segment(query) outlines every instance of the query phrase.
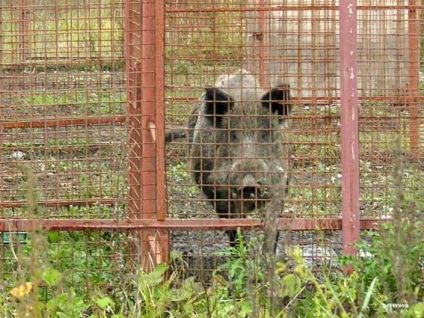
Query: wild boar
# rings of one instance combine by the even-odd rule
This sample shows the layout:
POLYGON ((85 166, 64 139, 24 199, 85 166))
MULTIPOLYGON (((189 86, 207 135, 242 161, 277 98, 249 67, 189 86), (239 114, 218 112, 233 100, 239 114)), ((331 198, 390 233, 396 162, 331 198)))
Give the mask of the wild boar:
MULTIPOLYGON (((188 150, 189 162, 188 167, 200 189, 213 206, 220 218, 241 218, 255 211, 260 213, 273 198, 274 194, 278 195, 282 206, 287 193, 289 168, 287 146, 285 140, 285 129, 287 125, 287 118, 292 108, 289 85, 281 85, 266 91, 260 88, 256 78, 244 70, 239 70, 233 74, 219 76, 214 87, 207 87, 195 108, 189 120, 188 131, 189 141, 188 150)), ((232 247, 236 241, 236 230, 227 231, 232 247)))

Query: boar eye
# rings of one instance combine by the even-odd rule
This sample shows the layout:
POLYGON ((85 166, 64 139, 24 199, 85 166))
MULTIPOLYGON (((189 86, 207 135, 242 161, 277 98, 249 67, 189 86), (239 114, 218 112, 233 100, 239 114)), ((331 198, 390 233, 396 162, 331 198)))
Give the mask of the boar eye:
POLYGON ((268 130, 261 130, 263 131, 259 131, 259 141, 262 142, 271 142, 272 140, 272 131, 268 130))
POLYGON ((238 142, 238 135, 236 131, 230 131, 229 134, 229 139, 231 143, 234 143, 238 142))

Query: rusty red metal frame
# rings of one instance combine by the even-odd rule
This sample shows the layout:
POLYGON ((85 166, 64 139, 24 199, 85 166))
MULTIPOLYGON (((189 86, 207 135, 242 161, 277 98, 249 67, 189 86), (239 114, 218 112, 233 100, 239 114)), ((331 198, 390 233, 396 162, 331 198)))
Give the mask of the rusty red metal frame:
MULTIPOLYGON (((237 228, 260 228, 262 224, 261 220, 245 219, 167 219, 164 135, 165 127, 164 104, 164 47, 165 13, 164 1, 147 0, 139 2, 125 1, 126 23, 125 37, 128 60, 127 67, 128 87, 128 116, 121 116, 90 118, 74 118, 54 120, 15 122, 7 122, 0 124, 0 132, 14 128, 83 125, 92 125, 106 123, 127 123, 130 139, 128 148, 129 158, 129 171, 128 178, 130 187, 128 205, 131 217, 125 220, 113 219, 106 220, 102 219, 4 219, 0 219, 0 231, 29 231, 41 227, 50 230, 107 230, 124 231, 128 230, 141 231, 141 248, 145 262, 151 255, 161 254, 160 261, 166 261, 168 253, 168 230, 223 230, 237 228), (158 232, 160 240, 155 239, 158 232)), ((260 0, 260 7, 238 8, 207 8, 174 10, 187 12, 228 11, 259 11, 261 17, 266 11, 279 10, 304 10, 325 9, 340 10, 340 64, 341 92, 342 176, 342 218, 328 218, 312 219, 300 218, 278 219, 278 228, 296 231, 309 230, 343 230, 344 253, 351 254, 357 251, 352 245, 359 237, 359 229, 374 229, 377 223, 387 221, 387 219, 360 219, 359 210, 359 178, 358 101, 369 98, 358 98, 357 89, 356 16, 357 10, 404 9, 409 10, 409 90, 407 98, 410 103, 411 123, 411 148, 418 148, 418 136, 419 126, 418 102, 424 99, 419 95, 418 68, 419 31, 418 9, 424 9, 424 5, 417 5, 417 0, 409 0, 409 5, 395 6, 356 6, 355 0, 340 0, 339 6, 279 6, 265 7, 260 0)), ((25 62, 28 38, 26 37, 30 14, 25 9, 26 0, 20 0, 19 5, 21 9, 19 46, 21 55, 21 63, 25 62)), ((39 205, 54 206, 104 204, 114 205, 116 199, 100 199, 60 201, 40 201, 39 205)), ((0 207, 22 207, 24 202, 0 202, 0 207)), ((261 43, 261 55, 265 56, 266 43, 261 43)), ((321 99, 327 103, 328 98, 315 97, 314 102, 321 99)), ((372 97, 373 100, 389 97, 372 97)), ((260 58, 265 64, 266 58, 260 58)), ((261 69, 267 69, 263 64, 261 69)))
POLYGON ((340 0, 339 7, 340 49, 340 85, 341 107, 341 152, 342 178, 342 227, 343 249, 344 254, 348 254, 352 255, 357 253, 357 248, 352 244, 359 240, 360 224, 359 195, 359 132, 357 74, 357 12, 355 0, 340 0))
MULTIPOLYGON (((128 57, 127 66, 127 73, 130 79, 128 95, 128 113, 129 147, 129 216, 134 219, 142 219, 163 220, 166 216, 166 192, 164 135, 165 127, 164 100, 164 43, 165 21, 164 1, 145 0, 138 4, 126 2, 126 10, 128 18, 126 28, 126 44, 128 57)), ((148 227, 142 227, 139 234, 142 266, 147 269, 159 262, 166 261, 168 253, 168 234, 165 230, 158 232, 148 227)))
POLYGON ((418 155, 419 151, 419 109, 417 97, 419 94, 419 80, 418 76, 419 70, 419 28, 418 13, 416 8, 417 2, 416 0, 409 0, 408 21, 408 30, 409 60, 409 95, 410 104, 409 102, 410 116, 410 144, 411 152, 418 155))
MULTIPOLYGON (((257 37, 259 44, 259 83, 261 87, 268 87, 269 85, 268 80, 267 82, 268 77, 266 73, 267 67, 267 60, 266 55, 267 51, 266 44, 267 39, 264 39, 264 35, 266 31, 265 28, 265 11, 259 11, 258 31, 260 36, 257 37)), ((259 0, 259 7, 263 7, 264 3, 264 0, 259 0)))
MULTIPOLYGON (((176 9, 172 9, 173 12, 237 12, 266 11, 266 12, 283 10, 288 11, 298 11, 321 10, 338 10, 340 6, 334 5, 323 5, 286 5, 264 6, 256 6, 241 8, 216 7, 210 8, 203 7, 201 8, 192 8, 176 9)), ((412 9, 415 10, 424 9, 424 5, 420 5, 416 4, 398 5, 360 5, 356 6, 356 10, 375 10, 400 9, 408 10, 412 9)))
POLYGON ((25 62, 29 54, 30 36, 29 30, 31 13, 28 8, 27 0, 19 0, 18 4, 20 15, 18 27, 19 29, 19 50, 20 62, 25 62))
POLYGON ((24 128, 33 128, 56 127, 74 126, 81 125, 83 126, 100 124, 117 123, 125 123, 127 118, 124 116, 106 116, 102 117, 69 118, 59 119, 35 120, 26 121, 8 122, 2 123, 3 129, 24 128))
MULTIPOLYGON (((225 230, 238 228, 253 229, 262 227, 263 223, 257 219, 167 219, 160 221, 153 219, 127 219, 123 220, 115 219, 77 219, 72 220, 60 219, 32 219, 13 218, 5 220, 0 220, 0 232, 9 231, 29 231, 42 228, 49 230, 65 230, 69 231, 98 230, 124 231, 131 230, 160 230, 164 231, 173 230, 196 230, 200 231, 209 230, 225 230)), ((339 218, 318 218, 314 219, 300 218, 281 218, 277 220, 277 226, 279 230, 303 231, 308 230, 343 230, 343 221, 339 218)), ((360 228, 363 230, 375 229, 378 223, 390 220, 381 218, 377 219, 364 219, 360 220, 360 228)))

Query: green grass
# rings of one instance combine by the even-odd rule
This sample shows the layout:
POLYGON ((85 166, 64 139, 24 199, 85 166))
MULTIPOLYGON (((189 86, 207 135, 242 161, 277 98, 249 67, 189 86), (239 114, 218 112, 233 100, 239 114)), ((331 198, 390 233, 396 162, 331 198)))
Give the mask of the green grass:
MULTIPOLYGON (((101 1, 88 1, 83 4, 61 1, 54 2, 59 9, 55 10, 53 5, 44 7, 33 6, 28 15, 29 20, 27 41, 29 42, 26 59, 33 62, 53 60, 64 66, 72 59, 79 61, 85 60, 85 63, 72 63, 76 67, 85 65, 89 61, 94 61, 100 58, 113 64, 123 58, 123 31, 124 23, 122 2, 114 0, 101 1)), ((170 66, 175 74, 187 74, 195 66, 209 64, 213 66, 223 65, 222 60, 231 61, 243 59, 242 49, 245 45, 244 28, 244 16, 242 12, 221 11, 216 13, 210 12, 198 13, 194 12, 185 14, 176 12, 167 15, 169 30, 166 34, 166 55, 170 66), (222 36, 218 35, 226 30, 222 29, 221 25, 231 25, 233 33, 222 36), (187 32, 194 27, 196 32, 187 32), (193 49, 188 52, 187 47, 193 49), (177 32, 172 30, 182 30, 177 32)), ((2 51, 0 64, 9 65, 21 62, 19 43, 19 30, 20 12, 18 6, 11 5, 1 9, 2 27, 0 41, 0 47, 2 51)), ((220 6, 236 7, 240 5, 242 1, 232 1, 220 6)), ((193 8, 199 5, 194 4, 193 8)))
MULTIPOLYGON (((28 27, 29 31, 27 39, 30 43, 28 55, 33 59, 53 60, 66 60, 75 58, 84 59, 96 59, 100 56, 109 60, 123 58, 123 5, 114 0, 108 0, 101 3, 90 1, 83 5, 71 5, 66 1, 57 1, 57 10, 52 6, 43 7, 33 6, 29 12, 28 17, 30 21, 28 27), (64 6, 68 5, 69 9, 64 6)), ((19 42, 18 33, 19 27, 18 23, 20 14, 18 6, 2 7, 2 34, 0 44, 2 52, 0 64, 20 63, 18 46, 19 42)))
MULTIPOLYGON (((304 263, 298 249, 293 248, 287 259, 276 264, 278 293, 272 294, 263 267, 263 257, 253 254, 259 247, 243 245, 224 253, 230 259, 214 274, 209 286, 191 277, 185 279, 178 277, 179 270, 185 272, 188 268, 179 268, 166 279, 167 266, 163 265, 148 274, 136 266, 127 249, 132 237, 123 233, 99 232, 33 232, 25 244, 0 244, 2 259, 0 267, 4 282, 0 291, 0 313, 5 317, 78 317, 82 315, 97 317, 135 317, 141 313, 146 317, 243 317, 256 313, 258 317, 385 317, 389 314, 383 304, 402 301, 408 296, 410 307, 401 313, 402 318, 423 316, 422 268, 416 266, 424 253, 418 240, 423 221, 413 219, 414 214, 424 211, 422 165, 409 159, 408 114, 396 113, 395 121, 380 121, 379 118, 394 112, 390 104, 381 101, 361 104, 361 115, 375 117, 360 132, 361 163, 361 217, 375 217, 398 211, 396 222, 372 236, 372 245, 361 241, 359 248, 374 254, 370 259, 350 258, 340 260, 341 264, 352 264, 356 271, 350 276, 342 276, 339 271, 320 278, 304 263), (400 146, 406 155, 401 183, 392 173, 395 136, 400 136, 400 146), (33 290, 18 297, 11 295, 12 289, 31 282, 33 290), (271 295, 282 301, 273 308, 271 295), (395 187, 404 189, 401 201, 395 187)), ((91 127, 15 129, 7 130, 7 140, 2 143, 2 199, 31 201, 26 207, 2 209, 2 217, 101 218, 125 218, 127 188, 126 127, 106 126, 91 127), (40 207, 36 201, 47 199, 85 199, 99 197, 117 199, 117 206, 101 206, 40 207), (10 157, 17 150, 24 152, 30 164, 10 157), (30 167, 32 177, 22 171, 22 166, 30 167)), ((85 2, 91 6, 33 12, 29 29, 30 53, 36 75, 53 81, 55 86, 36 90, 31 87, 12 96, 11 104, 3 108, 3 119, 8 120, 51 117, 65 118, 122 114, 126 98, 123 88, 114 88, 114 72, 123 70, 123 13, 119 1, 93 1, 85 2)), ((245 42, 242 13, 221 11, 169 16, 166 38, 166 111, 168 124, 184 124, 204 87, 213 84, 215 75, 242 67, 245 42), (218 25, 233 25, 233 32, 221 29, 218 25)), ((294 121, 288 136, 291 146, 293 179, 286 208, 293 210, 293 215, 308 217, 341 216, 340 139, 338 122, 320 120, 294 121)), ((168 157, 168 185, 174 192, 168 202, 171 216, 190 217, 195 207, 186 204, 198 200, 199 191, 188 175, 182 149, 173 157, 168 157)), ((19 12, 7 6, 1 10, 0 57, 4 68, 19 62, 18 29, 19 12)), ((339 106, 297 109, 297 114, 326 116, 339 114, 339 106)), ((231 1, 221 5, 237 6, 241 1, 231 1)), ((71 1, 56 0, 55 4, 64 5, 71 1)))
POLYGON ((356 244, 365 257, 343 257, 332 260, 339 266, 352 266, 353 272, 344 276, 340 269, 324 269, 319 276, 306 264, 298 247, 287 248, 287 259, 267 260, 260 250, 262 237, 255 237, 246 244, 239 233, 239 245, 221 252, 228 260, 213 272, 211 281, 207 284, 192 277, 183 278, 187 269, 181 254, 172 253, 173 267, 163 263, 148 273, 137 267, 131 268, 125 267, 125 255, 122 250, 115 251, 116 242, 128 239, 123 235, 106 232, 80 234, 63 232, 38 233, 31 236, 24 246, 12 245, 5 255, 7 274, 4 288, 0 293, 0 312, 5 317, 46 317, 77 317, 84 315, 91 317, 152 317, 221 317, 226 316, 243 318, 250 315, 258 318, 327 317, 363 318, 368 317, 387 317, 394 312, 397 317, 420 318, 424 313, 424 291, 420 274, 424 253, 422 220, 411 224, 414 217, 411 213, 398 223, 390 223, 376 231, 368 233, 367 238, 356 244), (31 290, 16 293, 17 287, 31 285, 31 290), (390 309, 390 304, 406 304, 403 309, 390 309), (273 263, 274 273, 269 275, 269 262, 273 263))
POLYGON ((29 111, 35 114, 40 113, 39 115, 44 114, 49 117, 55 115, 58 117, 80 117, 83 115, 99 115, 122 114, 126 103, 126 94, 115 89, 107 91, 96 91, 88 92, 81 89, 74 91, 66 91, 62 93, 44 92, 40 92, 34 91, 14 99, 12 103, 17 106, 12 107, 15 111, 14 116, 25 116, 29 111))

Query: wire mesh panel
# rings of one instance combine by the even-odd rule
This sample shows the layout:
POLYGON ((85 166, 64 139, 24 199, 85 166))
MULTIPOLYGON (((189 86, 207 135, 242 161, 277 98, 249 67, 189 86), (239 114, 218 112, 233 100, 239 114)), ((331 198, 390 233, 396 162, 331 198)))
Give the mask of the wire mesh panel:
MULTIPOLYGON (((357 220, 359 214, 346 215, 346 195, 356 205, 357 181, 360 176, 360 213, 372 223, 376 218, 391 217, 400 189, 415 203, 414 209, 422 213, 424 203, 422 190, 423 102, 420 74, 420 8, 414 0, 359 1, 357 16, 339 7, 339 1, 307 0, 289 1, 257 0, 117 1, 5 0, 0 9, 0 175, 1 255, 0 268, 9 288, 25 280, 28 273, 39 280, 31 282, 45 290, 45 300, 55 297, 61 276, 76 294, 91 289, 120 293, 126 288, 138 288, 129 272, 139 263, 148 268, 167 260, 169 228, 172 249, 182 252, 192 274, 206 280, 228 254, 225 250, 243 236, 250 242, 261 239, 251 253, 275 247, 277 256, 285 255, 289 245, 300 245, 304 259, 316 270, 342 252, 341 228, 342 216, 357 220), (346 175, 346 162, 357 163, 359 146, 360 173, 346 175), (350 23, 357 21, 357 38, 342 25, 347 13, 350 23), (348 53, 344 36, 350 37, 355 49, 348 53), (44 227, 56 230, 47 233, 17 229, 39 230, 44 227), (359 129, 355 99, 360 100, 359 129), (234 229, 243 226, 243 235, 234 229), (72 229, 86 232, 59 231, 72 229)), ((96 308, 87 305, 87 316, 96 308)))
MULTIPOLYGON (((62 223, 62 229, 78 228, 80 219, 115 220, 126 218, 127 194, 127 170, 126 83, 124 53, 124 18, 123 3, 118 1, 66 1, 58 0, 12 1, 1 1, 0 30, 0 216, 2 220, 0 243, 1 255, 0 270, 7 290, 28 277, 44 277, 45 270, 58 271, 65 287, 73 286, 76 293, 95 288, 111 288, 118 272, 122 272, 123 255, 129 253, 121 242, 129 242, 125 233, 97 232, 93 233, 45 232, 27 233, 24 229, 17 235, 7 230, 21 227, 18 218, 33 220, 31 228, 41 229, 46 220, 51 219, 50 225, 59 229, 57 221, 70 221, 62 223)), ((51 281, 46 287, 45 299, 53 298, 58 281, 51 281)))
MULTIPOLYGON (((340 38, 338 1, 258 1, 205 1, 166 2, 166 108, 168 129, 188 127, 185 138, 175 140, 167 149, 167 169, 169 216, 175 218, 219 218, 224 225, 232 217, 262 217, 257 201, 271 199, 263 193, 265 169, 267 173, 273 170, 266 165, 271 160, 256 134, 265 128, 259 121, 259 112, 249 112, 273 86, 290 91, 291 112, 284 114, 287 120, 283 129, 285 150, 272 152, 284 164, 287 159, 288 193, 281 196, 278 215, 288 218, 329 219, 342 217, 342 191, 340 97, 340 38), (236 200, 246 201, 254 201, 251 211, 236 200), (253 179, 253 187, 245 177, 250 175, 253 179), (241 180, 232 183, 232 178, 241 180), (219 194, 222 188, 227 192, 219 194)), ((408 186, 415 200, 422 206, 420 191, 416 186, 422 181, 422 120, 421 97, 418 83, 419 29, 419 11, 408 1, 359 1, 357 18, 358 78, 359 95, 361 216, 371 218, 382 217, 393 205, 393 157, 397 138, 405 152, 408 186)), ((283 234, 276 253, 283 253, 287 242, 303 246, 315 255, 337 255, 341 250, 339 233, 326 232, 321 236, 311 232, 283 234)), ((173 233, 173 246, 190 254, 212 255, 211 250, 219 250, 228 246, 228 238, 222 231, 198 234, 173 233)), ((297 228, 298 220, 284 224, 288 228, 297 228)), ((286 178, 281 171, 273 171, 274 178, 286 178)), ((270 186, 271 191, 280 196, 278 188, 270 186)))
POLYGON ((397 198, 396 189, 401 185, 396 183, 401 182, 403 191, 408 199, 416 202, 418 210, 423 211, 423 197, 420 185, 423 181, 422 165, 423 159, 423 111, 422 104, 423 92, 420 88, 419 75, 419 57, 423 57, 419 45, 421 20, 419 10, 409 7, 411 1, 385 1, 383 7, 381 2, 361 1, 363 8, 358 14, 358 40, 362 45, 359 50, 360 114, 361 193, 361 212, 366 217, 391 217, 397 198), (401 168, 396 164, 397 160, 402 162, 401 168), (402 180, 395 181, 397 173, 402 180))
MULTIPOLYGON (((168 147, 167 160, 169 216, 179 218, 220 218, 224 225, 228 219, 240 217, 265 219, 266 211, 271 204, 276 215, 291 218, 340 217, 340 133, 337 84, 338 52, 335 44, 337 37, 335 31, 337 7, 303 1, 291 4, 268 1, 239 1, 179 2, 167 1, 166 63, 166 109, 169 128, 189 126, 185 139, 176 140, 168 147)), ((192 235, 174 231, 171 245, 192 255, 211 255, 227 247, 235 239, 221 231, 200 233, 195 240, 192 235), (183 245, 191 237, 189 246, 183 245)), ((315 233, 281 234, 277 254, 282 255, 287 244, 296 243, 305 247, 305 256, 313 259, 319 254, 315 233)), ((341 248, 336 238, 333 243, 324 240, 320 242, 328 255, 341 248)), ((289 229, 296 226, 289 221, 285 226, 289 229)), ((258 236, 258 232, 252 232, 250 236, 258 236)))
MULTIPOLYGON (((163 101, 164 97, 163 66, 164 45, 163 41, 164 5, 163 1, 134 1, 127 4, 126 8, 127 18, 126 22, 128 89, 128 130, 129 134, 128 147, 128 159, 129 163, 128 172, 129 181, 128 212, 130 218, 137 219, 164 221, 166 213, 164 151, 164 114, 163 101)), ((147 269, 166 260, 168 253, 168 233, 163 231, 155 231, 150 229, 138 233, 138 238, 143 268, 147 269)))
POLYGON ((44 217, 98 217, 112 214, 111 204, 116 206, 115 216, 121 210, 126 192, 125 177, 126 166, 125 155, 126 150, 124 121, 126 99, 124 74, 122 20, 122 5, 112 1, 101 4, 87 2, 83 5, 57 1, 22 2, 23 6, 17 6, 14 1, 6 1, 2 6, 1 78, 2 154, 1 163, 2 183, 1 192, 3 217, 18 216, 25 201, 25 190, 22 186, 23 174, 21 167, 28 166, 36 179, 40 205, 45 207, 39 211, 44 217), (66 204, 74 207, 60 208, 66 204))

